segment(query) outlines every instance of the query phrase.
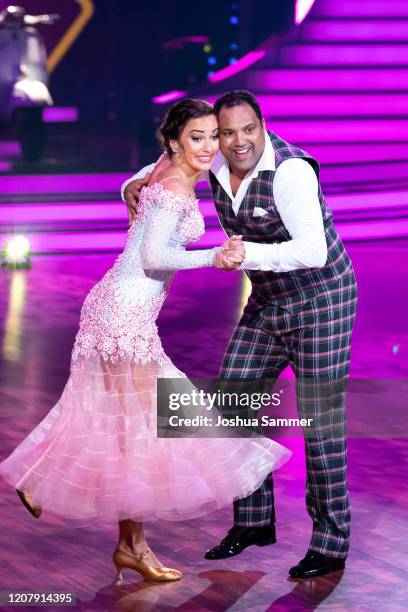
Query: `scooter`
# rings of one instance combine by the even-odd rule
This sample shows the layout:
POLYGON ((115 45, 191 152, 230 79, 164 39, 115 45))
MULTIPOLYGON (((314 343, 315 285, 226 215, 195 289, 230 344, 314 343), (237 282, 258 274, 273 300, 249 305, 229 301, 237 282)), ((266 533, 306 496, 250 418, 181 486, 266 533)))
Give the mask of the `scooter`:
POLYGON ((17 6, 9 6, 0 12, 0 123, 13 124, 16 128, 24 159, 30 162, 38 161, 42 156, 45 140, 45 126, 43 120, 43 108, 54 104, 48 88, 49 78, 45 45, 42 36, 33 26, 40 24, 52 25, 59 16, 55 14, 34 15, 28 15, 23 7, 17 6))

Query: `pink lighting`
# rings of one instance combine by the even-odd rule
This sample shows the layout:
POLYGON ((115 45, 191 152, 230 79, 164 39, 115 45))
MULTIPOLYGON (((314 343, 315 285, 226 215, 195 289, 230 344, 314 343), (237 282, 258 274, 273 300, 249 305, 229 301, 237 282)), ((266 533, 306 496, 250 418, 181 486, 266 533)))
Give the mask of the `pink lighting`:
POLYGON ((405 20, 392 20, 388 21, 387 20, 350 20, 346 28, 343 21, 310 21, 302 27, 302 36, 310 42, 316 41, 319 42, 368 42, 377 41, 382 43, 387 41, 396 42, 405 42, 408 36, 408 25, 405 20))
POLYGON ((185 44, 189 43, 194 44, 203 44, 208 43, 209 39, 208 36, 193 35, 191 36, 185 36, 172 39, 165 42, 162 44, 163 49, 178 49, 183 48, 185 44))
POLYGON ((303 21, 311 9, 313 5, 315 0, 297 0, 296 4, 295 13, 295 24, 300 25, 303 21))
POLYGON ((168 92, 152 98, 153 103, 158 104, 165 104, 169 102, 173 102, 178 100, 186 96, 187 95, 187 91, 179 90, 173 90, 168 92))
POLYGON ((368 93, 351 93, 344 95, 331 93, 317 94, 308 92, 307 94, 284 94, 258 95, 257 97, 266 118, 289 117, 297 118, 301 112, 302 116, 339 117, 365 117, 382 115, 391 117, 396 116, 404 116, 408 107, 408 94, 400 93, 386 94, 368 93))
POLYGON ((287 46, 282 49, 281 56, 281 61, 288 66, 317 66, 321 67, 326 66, 340 66, 342 67, 349 66, 353 68, 361 66, 368 67, 388 66, 392 67, 399 66, 405 66, 408 62, 408 44, 382 44, 378 43, 368 44, 339 44, 331 45, 306 43, 293 46, 287 46))
POLYGON ((0 193, 3 198, 7 195, 22 195, 44 194, 93 193, 110 193, 119 194, 120 185, 129 177, 129 172, 121 173, 105 173, 97 174, 89 173, 85 174, 25 175, 16 175, 0 176, 0 193))
POLYGON ((379 0, 362 1, 350 0, 326 0, 326 2, 319 2, 318 11, 319 9, 319 17, 327 18, 328 17, 337 19, 340 18, 365 19, 371 17, 375 19, 382 18, 389 19, 390 17, 395 18, 408 18, 408 5, 406 0, 379 0))
POLYGON ((267 122, 268 128, 274 131, 288 141, 302 144, 311 143, 335 142, 342 143, 347 142, 351 143, 362 142, 376 143, 399 139, 401 141, 408 139, 408 121, 401 119, 365 119, 351 120, 334 118, 325 120, 311 119, 306 122, 295 121, 291 120, 287 121, 280 119, 267 122))
POLYGON ((78 108, 74 107, 49 107, 44 109, 43 114, 44 121, 48 123, 69 122, 74 122, 78 121, 79 115, 78 108))
POLYGON ((391 91, 408 90, 408 70, 401 68, 356 68, 352 70, 345 68, 303 68, 267 70, 260 70, 248 75, 248 88, 258 88, 267 91, 300 91, 322 91, 322 82, 326 91, 342 91, 343 93, 357 91, 387 90, 391 91))
POLYGON ((264 50, 250 52, 242 57, 235 63, 224 68, 218 71, 213 74, 208 78, 209 82, 213 83, 217 83, 222 81, 238 73, 252 65, 261 59, 266 55, 266 51, 264 50))

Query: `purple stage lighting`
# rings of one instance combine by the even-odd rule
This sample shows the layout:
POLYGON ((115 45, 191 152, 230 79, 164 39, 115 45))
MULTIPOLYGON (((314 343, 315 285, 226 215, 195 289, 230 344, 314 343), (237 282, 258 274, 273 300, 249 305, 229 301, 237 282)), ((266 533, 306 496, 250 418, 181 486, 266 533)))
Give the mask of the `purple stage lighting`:
POLYGON ((49 107, 44 109, 43 114, 43 118, 45 122, 49 123, 70 122, 74 122, 78 121, 79 115, 78 108, 74 107, 49 107))
POLYGON ((223 81, 228 78, 232 76, 237 74, 255 63, 265 56, 266 52, 265 50, 259 50, 250 52, 242 57, 235 63, 224 68, 216 72, 208 78, 209 82, 213 83, 217 83, 223 81))
POLYGON ((303 21, 311 9, 315 1, 316 0, 297 0, 295 10, 295 24, 300 25, 303 21))
POLYGON ((173 90, 157 96, 152 98, 153 103, 158 104, 165 104, 170 102, 174 102, 186 96, 188 91, 178 90, 173 90))

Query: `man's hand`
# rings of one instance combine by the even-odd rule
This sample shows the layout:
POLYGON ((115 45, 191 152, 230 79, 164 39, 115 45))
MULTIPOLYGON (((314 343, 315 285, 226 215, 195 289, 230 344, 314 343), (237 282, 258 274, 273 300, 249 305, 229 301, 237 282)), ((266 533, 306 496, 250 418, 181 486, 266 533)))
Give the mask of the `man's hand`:
POLYGON ((234 235, 223 243, 222 248, 223 250, 217 253, 214 260, 214 267, 228 271, 237 270, 245 258, 245 249, 241 239, 243 237, 234 235))
POLYGON ((125 202, 127 206, 129 225, 136 218, 138 207, 139 195, 142 187, 148 184, 152 173, 147 173, 145 177, 141 179, 137 179, 133 181, 128 184, 124 191, 124 196, 125 202))

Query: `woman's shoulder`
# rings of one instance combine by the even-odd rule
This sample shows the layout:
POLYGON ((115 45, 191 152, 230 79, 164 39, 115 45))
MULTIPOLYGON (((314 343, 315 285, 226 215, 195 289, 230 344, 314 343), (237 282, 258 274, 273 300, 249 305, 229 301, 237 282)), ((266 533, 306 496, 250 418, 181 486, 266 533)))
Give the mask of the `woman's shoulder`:
POLYGON ((164 172, 153 179, 155 180, 143 189, 143 195, 142 199, 143 203, 153 204, 157 207, 164 208, 179 212, 184 212, 196 205, 197 201, 195 197, 189 192, 188 187, 181 178, 167 172, 164 172))
POLYGON ((158 174, 155 180, 155 182, 159 183, 166 187, 166 189, 177 195, 191 195, 188 186, 183 178, 175 174, 173 168, 168 168, 158 174))

